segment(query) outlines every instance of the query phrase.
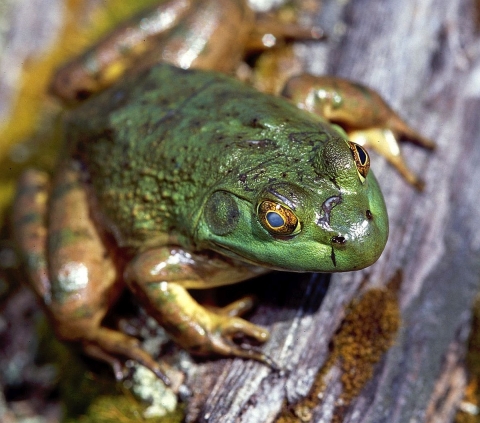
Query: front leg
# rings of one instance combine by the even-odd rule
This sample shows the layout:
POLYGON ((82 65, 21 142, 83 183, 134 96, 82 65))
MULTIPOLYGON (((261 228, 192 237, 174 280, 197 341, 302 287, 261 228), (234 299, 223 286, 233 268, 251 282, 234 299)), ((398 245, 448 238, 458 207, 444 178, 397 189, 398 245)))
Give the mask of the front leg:
POLYGON ((249 300, 238 301, 231 305, 217 311, 209 310, 198 304, 189 294, 185 288, 197 288, 217 286, 240 281, 264 272, 265 270, 239 264, 214 254, 191 254, 179 248, 162 247, 149 250, 136 257, 127 267, 125 278, 131 289, 142 302, 149 312, 167 331, 178 344, 193 353, 201 355, 217 354, 227 356, 235 356, 258 360, 273 366, 272 362, 267 356, 257 349, 248 345, 235 343, 235 339, 246 337, 262 344, 270 337, 268 331, 236 316, 251 308, 249 300))

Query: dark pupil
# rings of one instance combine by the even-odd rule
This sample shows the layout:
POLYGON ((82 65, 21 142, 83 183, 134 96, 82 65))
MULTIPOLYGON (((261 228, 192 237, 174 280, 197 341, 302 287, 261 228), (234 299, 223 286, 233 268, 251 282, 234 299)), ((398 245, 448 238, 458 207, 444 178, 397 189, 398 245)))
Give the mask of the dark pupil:
POLYGON ((275 212, 271 212, 266 215, 266 218, 271 227, 278 228, 276 227, 280 227, 284 225, 284 221, 283 217, 279 214, 275 212))
POLYGON ((364 149, 358 146, 356 146, 356 148, 361 164, 365 164, 367 159, 366 153, 365 153, 364 149))

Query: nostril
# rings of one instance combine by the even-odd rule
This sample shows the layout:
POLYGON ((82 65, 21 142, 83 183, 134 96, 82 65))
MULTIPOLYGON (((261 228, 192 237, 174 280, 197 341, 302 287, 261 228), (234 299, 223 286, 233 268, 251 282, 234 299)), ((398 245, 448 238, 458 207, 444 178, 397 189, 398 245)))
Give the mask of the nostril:
POLYGON ((367 209, 366 212, 366 218, 369 220, 373 220, 373 215, 369 209, 367 209))
POLYGON ((345 237, 341 236, 335 236, 331 238, 331 242, 335 244, 342 245, 343 245, 347 242, 346 241, 345 237))

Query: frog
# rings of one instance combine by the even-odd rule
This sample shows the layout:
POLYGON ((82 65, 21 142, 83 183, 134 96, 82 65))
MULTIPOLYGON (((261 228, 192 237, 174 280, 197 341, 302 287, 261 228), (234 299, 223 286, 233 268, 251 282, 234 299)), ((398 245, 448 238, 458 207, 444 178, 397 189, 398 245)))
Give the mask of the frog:
POLYGON ((338 78, 302 74, 289 79, 280 97, 264 93, 233 77, 240 60, 269 33, 276 40, 315 38, 312 29, 257 16, 245 0, 169 0, 121 25, 85 53, 62 67, 52 79, 51 92, 68 105, 64 118, 64 145, 53 175, 31 168, 21 176, 13 207, 15 237, 33 288, 44 308, 59 339, 78 344, 87 355, 110 364, 116 377, 122 379, 124 360, 137 361, 169 385, 169 367, 144 350, 136 337, 103 324, 105 317, 123 293, 129 292, 179 346, 196 355, 230 356, 256 360, 274 367, 273 361, 257 345, 268 341, 269 331, 241 317, 255 305, 249 295, 221 308, 206 308, 194 300, 188 290, 209 288, 237 283, 273 271, 330 273, 360 270, 373 264, 380 256, 388 239, 388 215, 379 184, 370 168, 370 157, 365 145, 377 146, 414 187, 421 188, 421 182, 404 164, 397 147, 386 149, 402 135, 430 149, 433 144, 409 127, 372 89, 338 78))

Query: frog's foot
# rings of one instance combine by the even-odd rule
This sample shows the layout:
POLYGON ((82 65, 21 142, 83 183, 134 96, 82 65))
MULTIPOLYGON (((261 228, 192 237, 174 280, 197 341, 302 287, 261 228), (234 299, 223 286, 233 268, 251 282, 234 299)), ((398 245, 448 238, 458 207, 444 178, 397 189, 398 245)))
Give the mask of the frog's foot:
POLYGON ((109 354, 104 351, 96 345, 90 344, 86 344, 83 348, 84 353, 90 357, 96 359, 105 363, 109 364, 113 371, 116 380, 121 381, 125 378, 126 372, 123 364, 119 357, 109 354))
POLYGON ((424 137, 412 128, 395 113, 391 110, 389 122, 383 127, 389 129, 398 136, 412 143, 429 150, 433 150, 436 148, 436 144, 431 140, 425 137, 424 137))
MULTIPOLYGON (((247 295, 223 307, 220 308, 208 309, 212 312, 220 317, 224 317, 227 319, 241 316, 249 312, 255 305, 256 301, 255 297, 251 295, 247 295)), ((239 345, 236 341, 242 338, 242 334, 235 332, 229 342, 230 346, 233 342, 235 349, 242 348, 242 354, 238 354, 231 352, 227 355, 235 355, 248 358, 251 358, 264 363, 274 369, 278 369, 278 365, 269 357, 257 348, 248 344, 243 344, 239 345)), ((269 333, 263 329, 257 326, 253 326, 267 334, 265 339, 262 333, 261 338, 249 336, 258 342, 265 342, 269 338, 269 333)), ((242 324, 249 323, 242 319, 238 319, 242 324)))
POLYGON ((149 369, 160 379, 176 393, 183 382, 183 377, 176 371, 164 363, 158 362, 147 352, 143 349, 138 339, 118 331, 100 326, 101 318, 104 314, 102 310, 96 312, 83 318, 68 318, 71 313, 79 314, 85 311, 87 307, 79 298, 72 297, 62 304, 53 303, 51 315, 56 334, 62 340, 80 344, 86 355, 104 362, 110 365, 117 380, 123 380, 127 374, 125 360, 132 360, 149 369))
MULTIPOLYGON (((247 297, 237 301, 223 308, 215 310, 210 310, 197 303, 183 287, 176 283, 159 282, 161 283, 148 283, 148 298, 144 304, 148 309, 149 314, 155 317, 159 323, 163 326, 179 345, 191 352, 200 355, 213 355, 234 356, 257 360, 272 367, 276 367, 270 358, 250 343, 258 344, 266 342, 270 336, 268 331, 237 316, 244 313, 254 305, 251 298, 247 297)), ((138 292, 139 287, 136 283, 134 290, 138 292)))
POLYGON ((168 386, 170 386, 176 393, 182 382, 177 373, 164 363, 158 362, 148 353, 142 349, 140 343, 137 339, 117 331, 100 327, 95 330, 95 339, 86 339, 85 335, 82 342, 84 352, 89 356, 108 363, 112 367, 116 380, 123 380, 126 374, 123 360, 120 357, 132 360, 142 365, 150 370, 168 386))
POLYGON ((436 146, 432 141, 422 136, 401 119, 376 92, 362 85, 335 77, 321 77, 305 74, 290 79, 285 86, 282 94, 293 101, 298 107, 319 115, 334 123, 341 125, 346 131, 350 139, 357 143, 374 149, 386 158, 400 173, 407 181, 418 189, 422 189, 424 184, 407 166, 401 154, 397 139, 401 137, 427 149, 433 150, 436 146))

